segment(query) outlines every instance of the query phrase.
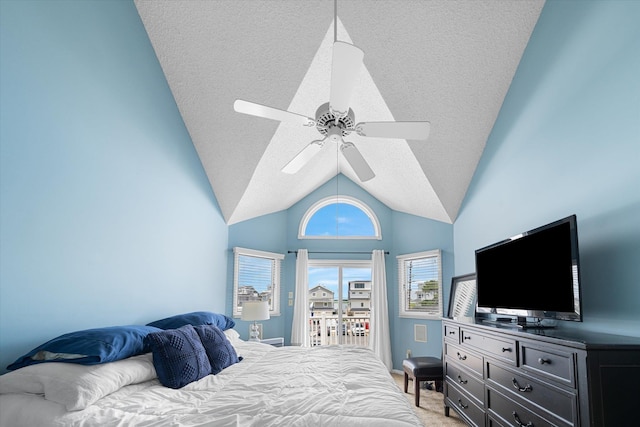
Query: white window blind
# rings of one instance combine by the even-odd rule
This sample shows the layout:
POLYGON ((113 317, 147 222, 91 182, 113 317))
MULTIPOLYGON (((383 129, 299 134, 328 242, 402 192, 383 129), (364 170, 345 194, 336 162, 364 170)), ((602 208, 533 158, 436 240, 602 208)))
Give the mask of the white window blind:
POLYGON ((422 318, 439 317, 442 313, 442 283, 441 254, 440 250, 434 250, 423 252, 398 256, 399 300, 400 304, 399 316, 404 317, 422 318))
POLYGON ((279 297, 281 262, 285 255, 236 247, 234 251, 234 289, 233 316, 241 316, 243 303, 247 301, 269 301, 270 311, 271 316, 280 314, 279 297))

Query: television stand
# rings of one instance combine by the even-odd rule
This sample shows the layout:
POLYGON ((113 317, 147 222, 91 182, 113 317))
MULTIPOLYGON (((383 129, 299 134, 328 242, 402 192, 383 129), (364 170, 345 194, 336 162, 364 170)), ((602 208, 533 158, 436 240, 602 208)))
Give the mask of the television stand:
POLYGON ((580 329, 566 329, 561 326, 550 331, 528 330, 497 327, 483 323, 443 319, 444 393, 445 416, 452 408, 470 426, 561 426, 565 427, 618 426, 633 424, 633 410, 637 405, 638 385, 640 381, 640 338, 603 334, 580 329))

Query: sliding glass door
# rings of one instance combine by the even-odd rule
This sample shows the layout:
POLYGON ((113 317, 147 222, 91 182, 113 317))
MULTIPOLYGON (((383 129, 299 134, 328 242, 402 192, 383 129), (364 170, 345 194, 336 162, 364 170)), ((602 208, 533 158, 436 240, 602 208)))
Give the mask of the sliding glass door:
POLYGON ((371 261, 329 260, 310 260, 308 269, 310 322, 309 329, 312 346, 345 344, 360 346, 368 346, 370 331, 371 297, 371 261))

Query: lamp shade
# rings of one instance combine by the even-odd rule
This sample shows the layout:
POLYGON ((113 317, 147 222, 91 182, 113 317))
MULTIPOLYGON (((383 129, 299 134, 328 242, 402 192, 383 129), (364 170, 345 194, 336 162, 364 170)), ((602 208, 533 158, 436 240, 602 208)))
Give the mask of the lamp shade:
POLYGON ((244 302, 242 305, 242 312, 241 319, 244 320, 249 321, 266 320, 270 318, 269 311, 269 303, 260 301, 254 301, 250 302, 244 302))

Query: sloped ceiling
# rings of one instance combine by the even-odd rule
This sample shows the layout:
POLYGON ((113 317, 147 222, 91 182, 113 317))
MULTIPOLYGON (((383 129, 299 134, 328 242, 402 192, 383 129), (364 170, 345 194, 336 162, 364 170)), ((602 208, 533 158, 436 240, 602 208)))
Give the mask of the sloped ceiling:
POLYGON ((355 143, 377 176, 362 184, 338 152, 336 144, 326 144, 321 153, 295 175, 282 174, 281 168, 312 140, 321 138, 317 130, 237 113, 232 109, 235 99, 243 99, 315 118, 316 108, 328 101, 334 24, 334 2, 330 0, 229 1, 225 0, 135 0, 135 3, 228 225, 288 208, 341 172, 393 210, 450 223, 455 219, 510 84, 545 1, 539 0, 344 0, 338 2, 338 40, 349 42, 364 50, 364 66, 351 102, 357 121, 431 121, 431 132, 428 141, 368 138, 352 134, 344 139, 355 143))

